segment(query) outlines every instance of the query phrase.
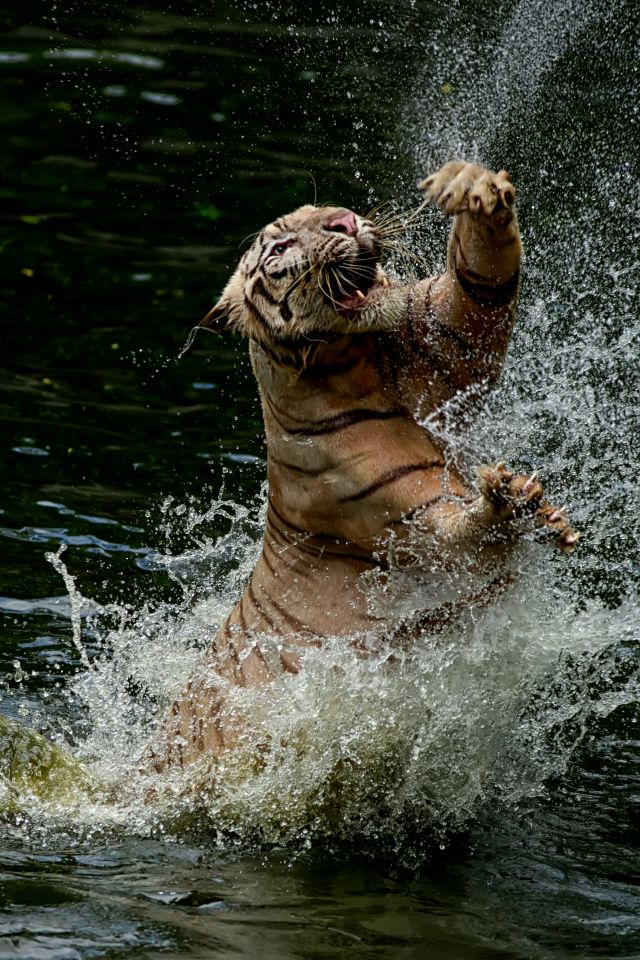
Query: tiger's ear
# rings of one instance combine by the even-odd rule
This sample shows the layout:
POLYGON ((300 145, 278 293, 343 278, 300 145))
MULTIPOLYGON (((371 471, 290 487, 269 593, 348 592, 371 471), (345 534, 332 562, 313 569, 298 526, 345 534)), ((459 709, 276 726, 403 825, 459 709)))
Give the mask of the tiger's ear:
POLYGON ((243 297, 243 282, 237 271, 227 284, 222 293, 219 300, 200 322, 197 326, 206 328, 221 334, 233 332, 243 332, 243 316, 244 312, 243 297))
POLYGON ((230 307, 230 302, 223 296, 218 302, 205 316, 199 323, 198 326, 207 328, 215 332, 222 334, 229 331, 231 322, 230 307))

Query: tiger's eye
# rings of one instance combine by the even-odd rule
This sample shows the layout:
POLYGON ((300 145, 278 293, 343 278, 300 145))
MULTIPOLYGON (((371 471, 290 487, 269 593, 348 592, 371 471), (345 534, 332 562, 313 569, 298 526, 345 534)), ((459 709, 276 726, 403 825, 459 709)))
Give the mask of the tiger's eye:
POLYGON ((287 244, 277 244, 273 249, 273 253, 277 255, 281 255, 285 252, 287 248, 287 244))

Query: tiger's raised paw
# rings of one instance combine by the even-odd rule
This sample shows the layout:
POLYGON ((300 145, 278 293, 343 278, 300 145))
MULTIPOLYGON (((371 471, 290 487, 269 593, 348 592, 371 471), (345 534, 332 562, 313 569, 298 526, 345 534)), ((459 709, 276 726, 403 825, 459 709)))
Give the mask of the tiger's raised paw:
POLYGON ((457 161, 451 161, 417 185, 424 192, 426 201, 432 202, 439 206, 447 215, 452 216, 467 212, 475 218, 496 226, 504 227, 510 223, 514 216, 515 190, 508 173, 504 170, 495 173, 479 165, 457 161))
POLYGON ((572 553, 580 537, 579 532, 574 531, 569 524, 563 509, 554 507, 544 499, 544 490, 536 472, 530 475, 515 475, 502 462, 479 469, 479 482, 482 495, 492 508, 493 522, 497 525, 522 518, 531 518, 534 526, 543 538, 550 537, 563 552, 572 553))

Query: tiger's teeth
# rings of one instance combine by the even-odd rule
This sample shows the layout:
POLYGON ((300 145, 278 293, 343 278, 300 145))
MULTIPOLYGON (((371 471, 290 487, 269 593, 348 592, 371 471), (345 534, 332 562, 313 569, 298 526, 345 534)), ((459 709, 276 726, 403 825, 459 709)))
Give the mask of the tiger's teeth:
POLYGON ((366 298, 364 294, 361 290, 357 289, 355 292, 357 297, 361 300, 365 300, 366 298))
POLYGON ((382 278, 382 283, 384 287, 388 287, 390 286, 390 282, 386 276, 382 278))

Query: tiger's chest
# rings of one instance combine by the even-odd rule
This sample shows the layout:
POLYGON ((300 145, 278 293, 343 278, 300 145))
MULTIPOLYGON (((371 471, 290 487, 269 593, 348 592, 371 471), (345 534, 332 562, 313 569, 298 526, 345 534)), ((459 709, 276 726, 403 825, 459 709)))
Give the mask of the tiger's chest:
POLYGON ((389 349, 389 340, 368 336, 342 338, 346 342, 328 346, 300 376, 280 371, 254 357, 254 366, 260 387, 268 449, 268 474, 271 502, 294 527, 307 533, 334 536, 377 548, 387 528, 441 493, 439 473, 444 463, 444 453, 425 429, 418 423, 400 388, 401 349, 389 349))

